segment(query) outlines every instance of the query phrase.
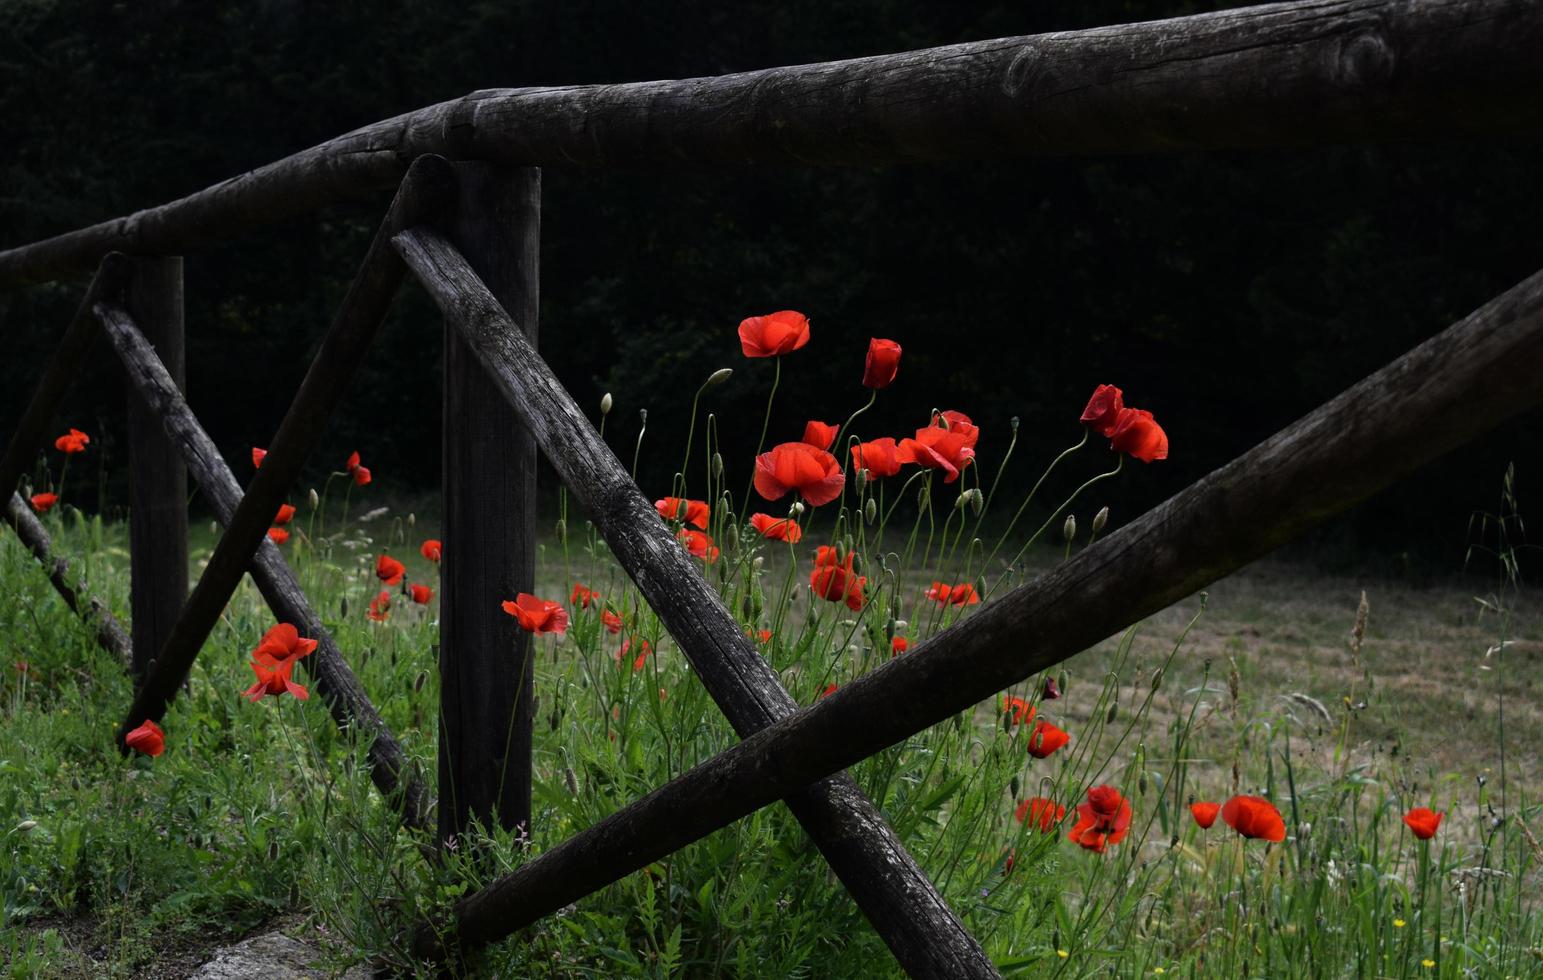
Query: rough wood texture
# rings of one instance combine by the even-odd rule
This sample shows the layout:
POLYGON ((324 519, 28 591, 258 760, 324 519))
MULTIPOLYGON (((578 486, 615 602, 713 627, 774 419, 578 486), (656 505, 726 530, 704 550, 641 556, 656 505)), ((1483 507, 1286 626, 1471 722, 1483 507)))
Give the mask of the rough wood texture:
POLYGON ((610 85, 482 91, 376 123, 164 205, 0 254, 0 287, 76 274, 109 250, 179 254, 252 227, 394 185, 413 156, 428 152, 513 165, 599 167, 740 163, 855 164, 1036 155, 1098 154, 1460 137, 1535 131, 1543 124, 1543 6, 1532 0, 1316 0, 1256 6, 1154 22, 969 43, 883 56, 686 80, 610 85))
POLYGON ((84 297, 47 365, 24 414, 0 458, 0 494, 8 495, 16 488, 17 482, 41 450, 51 445, 50 436, 54 435, 55 416, 64 396, 77 377, 84 358, 98 331, 92 311, 93 304, 103 296, 116 295, 123 289, 131 270, 131 262, 124 256, 113 252, 102 259, 84 297))
MULTIPOLYGON (((127 428, 129 467, 131 577, 130 620, 134 654, 132 671, 140 679, 172 633, 188 593, 187 469, 153 413, 147 410, 136 395, 128 395, 127 428)), ((185 386, 183 294, 183 262, 180 256, 132 258, 133 271, 126 296, 127 308, 179 389, 185 386)))
MULTIPOLYGON (((447 239, 428 229, 413 229, 395 238, 409 265, 477 355, 505 398, 514 406, 576 498, 591 515, 612 550, 678 644, 736 731, 746 737, 799 709, 736 620, 702 578, 697 562, 688 556, 530 343, 447 239)), ((994 967, 853 780, 844 773, 789 795, 787 803, 909 975, 917 977, 995 977, 994 967)), ((501 934, 489 918, 460 915, 457 925, 462 940, 475 944, 501 934)))
POLYGON ((50 538, 41 522, 36 518, 19 494, 11 493, 3 510, 4 522, 14 530, 22 542, 43 566, 51 582, 68 607, 91 628, 98 643, 128 666, 131 658, 131 642, 128 634, 116 620, 105 603, 84 591, 84 582, 71 582, 68 561, 54 555, 50 538))
POLYGON ((405 267, 388 240, 396 231, 443 213, 453 200, 454 177, 449 164, 441 158, 424 157, 414 163, 367 254, 263 461, 192 593, 168 641, 158 653, 156 666, 145 677, 117 735, 121 746, 123 736, 146 719, 159 721, 266 535, 266 531, 368 349, 402 279, 405 267))
POLYGON ((813 706, 741 742, 457 904, 462 930, 487 939, 504 936, 815 780, 838 771, 1081 651, 1243 565, 1503 420, 1543 402, 1543 278, 1541 272, 1066 563, 813 706))
MULTIPOLYGON (((400 808, 404 824, 415 829, 426 829, 430 803, 421 779, 343 658, 335 641, 311 606, 278 546, 264 538, 253 557, 250 572, 261 594, 279 621, 293 623, 303 635, 318 640, 317 651, 300 662, 316 680, 316 686, 339 728, 369 740, 368 758, 373 781, 384 797, 400 808)), ((242 489, 215 445, 202 428, 167 369, 125 310, 106 304, 99 307, 101 323, 123 364, 130 387, 142 408, 162 425, 163 434, 185 460, 220 522, 228 526, 239 509, 242 489)))
MULTIPOLYGON (((532 438, 455 328, 444 324, 442 490, 444 555, 441 561, 440 650, 441 693, 438 824, 442 842, 463 834, 474 817, 485 826, 530 827, 534 673, 530 638, 500 606, 501 601, 534 590, 536 535, 536 451, 532 438)), ((504 307, 516 312, 530 346, 536 346, 539 299, 540 171, 531 168, 503 169, 480 163, 456 164, 460 193, 447 231, 504 307)))

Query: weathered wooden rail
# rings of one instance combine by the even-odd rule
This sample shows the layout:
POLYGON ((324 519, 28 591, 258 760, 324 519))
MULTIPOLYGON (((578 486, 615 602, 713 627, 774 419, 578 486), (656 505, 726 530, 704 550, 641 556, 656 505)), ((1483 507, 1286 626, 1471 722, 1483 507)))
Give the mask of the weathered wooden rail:
POLYGON ((537 352, 541 166, 588 168, 765 163, 838 165, 1050 154, 1147 152, 1538 132, 1543 116, 1543 6, 1528 0, 1324 0, 685 81, 481 92, 386 120, 157 208, 0 253, 0 287, 97 271, 0 460, 4 517, 48 570, 56 589, 139 680, 123 730, 164 714, 242 576, 250 573, 275 615, 319 640, 318 655, 305 661, 339 726, 368 741, 373 779, 409 826, 452 840, 473 820, 530 826, 531 666, 527 643, 492 600, 529 589, 534 573, 534 450, 541 446, 744 741, 465 899, 415 940, 423 955, 440 956, 508 934, 759 807, 785 800, 905 970, 917 977, 995 977, 994 967, 844 768, 1068 656, 1223 575, 1510 415, 1543 402, 1543 276, 1532 278, 1098 545, 811 708, 800 711, 537 352), (427 789, 264 532, 298 475, 409 270, 445 313, 444 558, 441 595, 442 689, 437 820, 427 789), (182 252, 228 238, 258 224, 397 186, 397 194, 258 473, 244 493, 181 395, 182 252), (64 393, 98 332, 106 334, 131 384, 132 642, 100 602, 80 592, 13 488, 44 442, 64 393), (199 482, 226 530, 191 595, 187 594, 185 471, 199 482))

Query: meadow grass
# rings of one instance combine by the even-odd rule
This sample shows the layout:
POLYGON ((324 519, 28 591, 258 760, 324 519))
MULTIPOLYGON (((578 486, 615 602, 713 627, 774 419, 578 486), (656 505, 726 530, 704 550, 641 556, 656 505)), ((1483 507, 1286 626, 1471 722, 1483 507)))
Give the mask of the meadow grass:
MULTIPOLYGON (((1479 559, 1466 585, 1417 589, 1266 564, 1231 578, 1056 668, 1060 699, 1042 700, 1044 676, 1011 690, 1073 737, 1049 759, 1028 756, 1026 726, 1011 726, 995 699, 873 757, 852 772, 1007 976, 1526 977, 1543 971, 1543 945, 1530 896, 1543 852, 1534 840, 1540 713, 1531 696, 1540 639, 1537 597, 1479 559), (1073 809, 1097 783, 1118 786, 1134 808, 1129 836, 1099 855, 1067 841, 1075 813, 1047 832, 1013 818, 1019 802, 1041 796, 1073 809), (1186 809, 1192 799, 1221 801, 1238 792, 1268 796, 1286 817, 1285 842, 1245 841, 1221 822, 1202 831, 1186 809), (1449 813, 1435 839, 1416 842, 1399 818, 1417 804, 1449 813), (1356 652, 1348 642, 1363 589, 1370 607, 1356 652)), ((562 533, 543 544, 537 594, 566 601, 575 581, 593 587, 628 624, 619 636, 578 605, 566 637, 537 637, 536 813, 528 836, 492 828, 430 864, 371 787, 360 747, 340 736, 317 699, 244 701, 250 651, 273 620, 249 583, 235 597, 166 720, 165 755, 120 759, 111 736, 131 693, 127 676, 70 616, 13 537, 0 538, 0 657, 5 724, 0 730, 0 811, 11 816, 0 852, 3 948, 11 976, 175 976, 212 945, 277 921, 322 944, 335 967, 367 960, 408 976, 429 969, 406 952, 407 934, 457 898, 733 743, 731 730, 587 524, 565 514, 562 533), (653 647, 638 669, 617 650, 628 636, 653 647)), ((462 964, 476 976, 894 976, 894 963, 786 809, 774 805, 634 874, 462 964)), ((362 524, 325 505, 300 511, 287 549, 315 603, 386 720, 427 773, 435 770, 437 600, 421 607, 396 592, 386 622, 371 620, 373 556, 388 549, 408 565, 408 579, 437 586, 434 566, 416 553, 428 530, 389 515, 362 524)), ((917 640, 976 609, 928 603, 921 561, 878 574, 862 613, 812 595, 807 582, 813 535, 797 547, 758 541, 715 524, 725 554, 704 571, 744 621, 775 633, 761 648, 801 704, 888 659, 892 632, 917 640)), ((116 610, 126 608, 124 529, 63 508, 47 516, 61 548, 116 610)), ((1071 549, 1037 550, 1010 575, 1022 580, 1071 549)), ((933 549, 924 525, 906 544, 933 549)))

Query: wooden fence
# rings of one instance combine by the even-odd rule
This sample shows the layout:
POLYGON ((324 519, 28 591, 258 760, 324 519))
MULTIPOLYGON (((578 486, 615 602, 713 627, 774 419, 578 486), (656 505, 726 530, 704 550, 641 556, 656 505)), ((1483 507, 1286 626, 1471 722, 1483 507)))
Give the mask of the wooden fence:
POLYGON ((785 801, 907 973, 920 977, 996 977, 994 967, 845 768, 1042 670, 1218 578, 1543 398, 1543 274, 1529 279, 1130 525, 809 709, 800 709, 538 353, 540 174, 535 168, 740 163, 855 164, 1051 153, 1141 152, 1538 132, 1543 111, 1543 7, 1528 0, 1325 0, 687 81, 483 92, 381 122, 168 204, 0 254, 0 287, 96 271, 0 461, 3 513, 66 601, 138 679, 120 734, 165 712, 243 575, 250 574, 275 615, 320 642, 307 664, 337 724, 368 743, 372 780, 408 826, 450 840, 473 820, 530 827, 531 665, 527 641, 491 599, 531 590, 534 573, 534 470, 537 445, 584 508, 743 741, 499 879, 417 933, 416 950, 433 958, 504 936, 760 807, 785 801), (316 444, 408 273, 426 288, 445 316, 441 714, 437 799, 383 722, 266 530, 316 444), (397 193, 257 474, 244 492, 183 398, 181 253, 275 219, 389 186, 397 193), (81 592, 14 488, 50 432, 61 400, 97 333, 106 334, 135 396, 130 416, 132 592, 129 636, 99 601, 81 592), (185 505, 185 474, 191 472, 226 530, 189 595, 185 505))

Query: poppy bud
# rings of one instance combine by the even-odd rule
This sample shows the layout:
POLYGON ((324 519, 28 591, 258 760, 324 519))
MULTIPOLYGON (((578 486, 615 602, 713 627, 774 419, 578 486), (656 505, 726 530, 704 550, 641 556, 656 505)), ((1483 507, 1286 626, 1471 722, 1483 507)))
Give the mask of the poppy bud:
POLYGON ((15 827, 15 832, 20 833, 27 833, 34 829, 38 824, 35 820, 28 819, 21 822, 15 827))
POLYGON ((1063 524, 1063 537, 1069 543, 1075 539, 1077 531, 1077 523, 1074 515, 1068 514, 1063 524))
POLYGON ((712 387, 726 382, 733 375, 733 369, 729 368, 720 368, 709 376, 703 387, 712 387))
POLYGON ((420 671, 414 681, 413 688, 415 693, 421 692, 428 679, 428 675, 427 671, 420 671))
POLYGON ((866 522, 871 524, 876 520, 877 512, 877 505, 875 500, 871 497, 865 502, 864 509, 864 514, 866 522))
POLYGON ((268 861, 272 862, 277 860, 280 852, 278 839, 270 840, 267 850, 268 861))
POLYGON ((1117 702, 1112 702, 1110 705, 1106 714, 1106 723, 1111 724, 1116 720, 1118 712, 1118 707, 1117 702))
POLYGON ((571 767, 565 767, 563 773, 565 785, 571 795, 575 797, 579 796, 579 789, 575 772, 571 767))
POLYGON ((724 470, 724 465, 721 453, 714 452, 711 465, 713 476, 718 479, 722 478, 724 470))
POLYGON ((1107 523, 1109 515, 1109 508, 1104 505, 1095 515, 1092 522, 1092 534, 1095 536, 1103 530, 1107 523))
POLYGON ((764 566, 764 556, 758 556, 752 560, 752 572, 759 573, 764 566))
POLYGON ((805 509, 803 503, 799 501, 795 501, 791 506, 789 510, 790 516, 796 518, 801 517, 805 509))
POLYGON ((217 521, 210 521, 210 532, 212 536, 219 536, 220 526, 217 521))
POLYGON ((1151 690, 1155 692, 1160 688, 1163 677, 1163 668, 1159 667, 1154 670, 1151 678, 1150 685, 1151 690))
POLYGON ((729 524, 725 536, 725 543, 730 551, 737 551, 739 546, 740 538, 738 525, 734 524, 729 524))
POLYGON ((648 412, 646 408, 639 410, 640 423, 646 427, 648 412))
POLYGON ((600 404, 600 409, 602 416, 608 415, 613 406, 613 396, 608 392, 603 395, 600 404))
POLYGON ((962 509, 966 504, 966 495, 962 493, 956 498, 955 509, 962 509))
POLYGON ((983 507, 984 500, 982 491, 978 488, 972 488, 963 495, 974 514, 979 515, 983 507))
POLYGON ((340 618, 347 618, 348 614, 348 600, 346 594, 340 598, 340 618))
POLYGON ((557 538, 559 543, 566 543, 566 536, 567 528, 565 519, 559 518, 556 523, 555 529, 557 538))
POLYGON ((1020 425, 1020 418, 1017 416, 1013 416, 1010 420, 1010 425, 1013 432, 1017 431, 1020 425))
POLYGON ((411 528, 415 527, 416 522, 415 513, 410 512, 407 516, 406 521, 407 527, 411 528))
POLYGON ((1009 786, 1010 790, 1010 795, 1015 798, 1018 796, 1020 789, 1020 781, 1018 776, 1015 775, 1011 778, 1009 786))
POLYGON ((861 468, 856 471, 854 478, 855 488, 860 495, 869 480, 869 471, 865 468, 861 468))
POLYGON ((893 629, 897 632, 904 632, 908 627, 908 621, 900 619, 896 619, 893 623, 893 629))
POLYGON ((919 487, 917 494, 917 504, 919 508, 924 508, 928 506, 930 499, 930 494, 928 485, 924 484, 919 487))

